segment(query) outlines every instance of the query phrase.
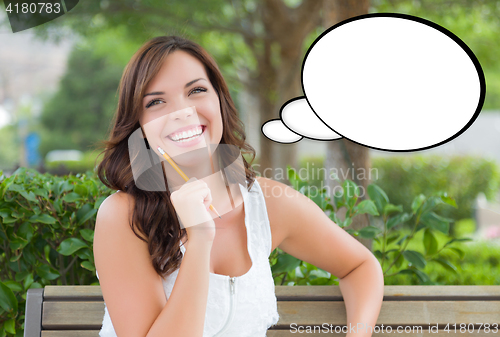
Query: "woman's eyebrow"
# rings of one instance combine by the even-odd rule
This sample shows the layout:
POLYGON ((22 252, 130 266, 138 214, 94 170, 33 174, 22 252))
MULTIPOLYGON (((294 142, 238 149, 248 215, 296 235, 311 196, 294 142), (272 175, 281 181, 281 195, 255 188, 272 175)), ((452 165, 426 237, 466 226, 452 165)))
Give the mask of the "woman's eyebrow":
MULTIPOLYGON (((191 85, 200 80, 204 80, 207 81, 207 80, 203 78, 200 78, 196 79, 187 83, 185 86, 185 88, 189 87, 191 85)), ((166 93, 164 92, 152 92, 150 93, 146 93, 143 97, 143 98, 150 95, 162 95, 166 93)))

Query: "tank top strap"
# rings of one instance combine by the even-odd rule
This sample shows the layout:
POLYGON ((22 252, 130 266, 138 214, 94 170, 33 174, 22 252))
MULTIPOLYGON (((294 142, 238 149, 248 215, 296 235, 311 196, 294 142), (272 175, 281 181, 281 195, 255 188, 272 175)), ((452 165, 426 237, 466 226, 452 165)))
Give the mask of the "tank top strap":
POLYGON ((263 191, 256 178, 250 192, 251 197, 247 199, 251 199, 252 209, 252 217, 254 222, 252 227, 259 242, 264 245, 263 249, 266 253, 268 257, 272 252, 272 238, 270 225, 265 198, 263 191))

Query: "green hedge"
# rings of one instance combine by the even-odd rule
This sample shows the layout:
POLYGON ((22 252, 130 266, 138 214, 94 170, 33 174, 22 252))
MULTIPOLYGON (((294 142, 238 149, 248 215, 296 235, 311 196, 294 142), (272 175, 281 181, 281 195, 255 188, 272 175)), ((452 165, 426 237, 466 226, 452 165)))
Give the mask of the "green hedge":
POLYGON ((95 179, 84 174, 74 176, 58 177, 47 174, 41 174, 36 171, 20 168, 9 177, 4 176, 0 171, 0 336, 11 335, 22 335, 26 295, 27 290, 31 288, 39 288, 49 285, 81 285, 98 284, 95 272, 92 243, 97 209, 111 191, 95 179))
MULTIPOLYGON (((380 157, 372 158, 372 168, 376 169, 373 173, 374 183, 381 187, 387 194, 392 203, 396 205, 401 205, 406 209, 410 208, 413 197, 420 194, 431 195, 445 191, 456 200, 458 208, 443 210, 443 215, 457 220, 473 217, 475 199, 479 193, 484 193, 489 200, 494 198, 500 187, 500 169, 494 161, 478 157, 466 156, 443 157, 439 156, 422 156, 416 155, 401 157, 380 157)), ((314 169, 316 173, 318 168, 323 167, 324 159, 320 157, 303 157, 300 162, 301 168, 309 167, 309 171, 314 169)), ((308 182, 312 185, 320 187, 321 179, 316 178, 308 182)), ((312 170, 308 176, 312 178, 312 170)))
POLYGON ((51 174, 62 175, 84 173, 88 171, 94 171, 94 167, 96 166, 96 159, 99 154, 99 151, 88 151, 84 153, 82 159, 79 161, 60 161, 46 162, 44 163, 46 171, 51 174))
MULTIPOLYGON (((500 240, 496 238, 496 241, 484 241, 462 242, 456 243, 457 250, 443 252, 443 257, 448 261, 457 267, 457 272, 452 272, 438 263, 429 263, 424 270, 433 281, 428 284, 449 285, 496 285, 500 284, 500 240)), ((460 237, 470 237, 474 236, 475 224, 472 219, 465 219, 456 223, 456 230, 460 237)), ((421 284, 419 279, 415 276, 411 277, 397 275, 385 279, 385 285, 416 285, 421 284)), ((421 243, 421 234, 419 234, 414 242, 408 246, 412 249, 418 250, 423 249, 421 243)), ((446 239, 442 236, 438 235, 437 238, 439 247, 446 243, 446 239)), ((374 246, 378 246, 375 242, 374 246)))
POLYGON ((484 193, 488 199, 493 198, 500 188, 500 172, 497 164, 493 161, 478 157, 462 156, 449 157, 433 156, 407 156, 409 157, 386 158, 372 158, 372 167, 379 169, 376 184, 386 191, 391 202, 397 205, 401 204, 405 208, 409 207, 414 196, 420 194, 429 195, 443 190, 455 198, 458 208, 443 210, 443 215, 454 219, 461 219, 473 217, 475 199, 480 192, 484 193))

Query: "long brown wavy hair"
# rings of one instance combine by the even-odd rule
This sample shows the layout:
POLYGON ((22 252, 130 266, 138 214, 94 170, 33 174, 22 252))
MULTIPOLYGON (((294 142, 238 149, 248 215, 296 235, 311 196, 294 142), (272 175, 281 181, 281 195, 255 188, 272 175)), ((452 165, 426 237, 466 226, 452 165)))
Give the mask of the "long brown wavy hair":
POLYGON ((243 158, 248 191, 250 190, 256 176, 250 165, 255 160, 255 150, 247 143, 243 124, 239 118, 235 106, 223 77, 215 61, 201 46, 189 40, 176 36, 160 36, 152 39, 144 44, 133 56, 125 68, 119 86, 119 99, 109 140, 104 142, 103 159, 97 167, 97 173, 100 180, 111 189, 120 190, 132 196, 135 202, 130 225, 135 235, 147 243, 154 270, 164 278, 180 267, 182 256, 180 249, 180 240, 187 235, 185 228, 181 229, 176 212, 170 200, 170 191, 144 191, 136 186, 131 166, 128 145, 128 140, 131 134, 140 127, 139 121, 142 111, 142 98, 148 85, 158 73, 168 55, 178 49, 186 52, 198 59, 204 66, 209 79, 219 97, 223 126, 223 132, 220 144, 230 144, 238 147, 241 153, 251 154, 250 164, 243 158))

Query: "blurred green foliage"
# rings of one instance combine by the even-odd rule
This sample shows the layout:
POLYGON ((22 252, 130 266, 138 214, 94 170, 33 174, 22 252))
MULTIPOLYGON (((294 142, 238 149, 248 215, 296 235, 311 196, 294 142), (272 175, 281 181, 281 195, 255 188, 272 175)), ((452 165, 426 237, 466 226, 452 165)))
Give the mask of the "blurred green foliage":
POLYGON ((493 199, 500 188, 500 171, 497 164, 493 161, 479 157, 463 156, 446 157, 442 156, 408 156, 404 157, 380 157, 372 159, 372 166, 378 170, 378 179, 376 183, 387 192, 389 199, 396 204, 400 204, 407 209, 411 204, 413 196, 420 194, 428 195, 441 191, 446 191, 455 198, 458 208, 454 209, 443 209, 443 215, 457 220, 472 217, 476 198, 479 193, 484 193, 489 200, 493 199))
POLYGON ((84 173, 91 171, 93 172, 95 168, 98 164, 96 160, 99 154, 99 151, 90 151, 84 152, 81 160, 77 161, 54 161, 45 163, 45 167, 46 171, 52 174, 61 175, 84 173))
POLYGON ((97 142, 106 138, 117 103, 116 92, 123 68, 112 64, 102 57, 96 56, 92 51, 92 45, 87 46, 83 45, 75 47, 69 58, 67 71, 61 80, 58 92, 45 104, 41 117, 41 123, 44 128, 42 132, 42 141, 40 147, 40 152, 43 158, 52 149, 74 149, 85 151, 96 146, 97 142))
MULTIPOLYGON (((443 209, 443 215, 457 220, 473 217, 476 196, 480 193, 484 193, 489 200, 494 199, 500 188, 500 169, 495 161, 479 157, 469 156, 434 156, 413 155, 411 156, 404 156, 376 157, 371 159, 374 182, 384 190, 392 203, 403 206, 406 210, 410 207, 414 196, 421 194, 430 195, 443 191, 448 192, 456 201, 458 208, 451 208, 443 209)), ((323 167, 324 157, 303 157, 300 162, 301 168, 308 169, 307 177, 313 177, 313 169, 316 174, 313 179, 309 179, 309 184, 320 187, 322 180, 317 178, 318 168, 323 167)))
POLYGON ((17 129, 15 125, 6 125, 0 129, 0 144, 5 144, 5 146, 0 146, 0 170, 5 170, 10 169, 15 166, 19 159, 18 147, 17 136, 17 129))

